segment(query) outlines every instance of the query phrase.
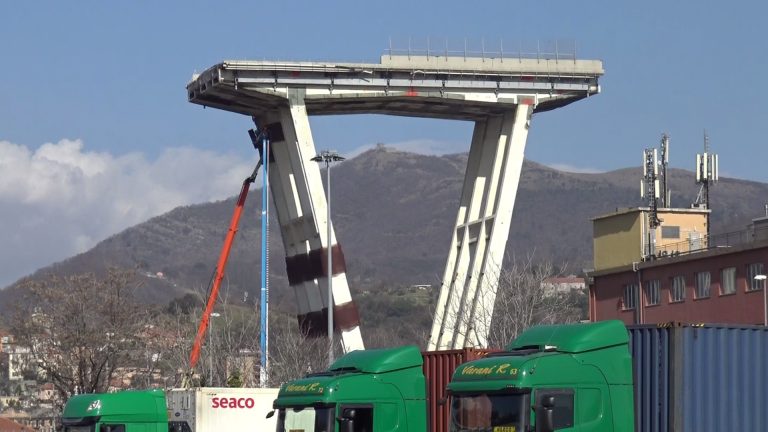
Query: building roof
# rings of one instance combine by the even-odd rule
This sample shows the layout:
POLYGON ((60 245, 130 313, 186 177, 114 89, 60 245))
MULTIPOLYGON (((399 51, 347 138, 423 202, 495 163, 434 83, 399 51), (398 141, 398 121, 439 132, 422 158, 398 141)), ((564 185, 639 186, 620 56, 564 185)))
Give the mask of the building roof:
POLYGON ((36 432, 33 428, 26 426, 16 422, 4 417, 0 417, 0 432, 36 432))
MULTIPOLYGON (((649 207, 633 207, 631 208, 616 208, 616 211, 611 213, 601 215, 591 218, 592 221, 613 217, 620 215, 634 213, 647 212, 651 211, 649 207)), ((677 213, 700 214, 706 214, 711 213, 711 209, 691 208, 658 208, 657 212, 662 214, 677 213)))
POLYGON ((768 240, 760 240, 724 247, 719 247, 706 250, 697 251, 690 253, 660 258, 601 270, 592 272, 588 275, 591 277, 596 277, 623 272, 669 265, 675 263, 699 260, 711 257, 730 254, 738 253, 751 250, 766 248, 768 247, 768 240))

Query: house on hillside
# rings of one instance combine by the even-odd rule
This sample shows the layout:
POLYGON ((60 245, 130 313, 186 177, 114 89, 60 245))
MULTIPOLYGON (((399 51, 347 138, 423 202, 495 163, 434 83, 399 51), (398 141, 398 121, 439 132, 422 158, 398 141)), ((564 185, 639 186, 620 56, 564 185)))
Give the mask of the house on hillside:
POLYGON ((765 276, 768 262, 768 217, 755 218, 745 230, 706 236, 706 209, 659 209, 659 217, 663 221, 660 227, 650 231, 648 208, 623 210, 593 219, 594 235, 594 270, 588 276, 590 321, 618 319, 630 324, 678 322, 695 323, 765 324, 768 320, 765 276))
POLYGON ((7 370, 3 371, 3 375, 7 376, 9 381, 17 381, 23 379, 23 372, 24 368, 30 365, 31 357, 31 351, 29 348, 16 343, 12 335, 7 334, 0 337, 0 352, 7 357, 7 370))
POLYGON ((567 294, 573 291, 583 292, 586 288, 585 279, 574 275, 571 275, 563 277, 551 277, 543 280, 540 285, 540 288, 545 291, 548 295, 559 294, 567 294))

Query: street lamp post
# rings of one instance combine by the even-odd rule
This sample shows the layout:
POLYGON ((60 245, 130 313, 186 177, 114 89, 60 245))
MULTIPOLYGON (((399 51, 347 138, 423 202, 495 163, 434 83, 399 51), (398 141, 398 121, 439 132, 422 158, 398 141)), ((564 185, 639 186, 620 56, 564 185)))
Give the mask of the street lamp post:
POLYGON ((325 163, 326 168, 327 196, 327 273, 328 295, 328 308, 327 306, 329 347, 328 358, 329 367, 334 358, 333 351, 334 334, 333 321, 333 309, 332 278, 333 273, 332 268, 332 235, 331 212, 331 184, 330 182, 331 162, 343 161, 345 159, 336 152, 332 150, 324 150, 310 160, 320 163, 325 163))
MULTIPOLYGON (((209 334, 210 353, 209 358, 209 377, 210 382, 207 384, 211 387, 213 387, 213 362, 214 350, 213 344, 214 320, 211 318, 209 327, 210 327, 209 334)), ((219 317, 221 313, 213 312, 209 315, 212 318, 219 317)))
POLYGON ((764 326, 768 326, 768 301, 766 293, 766 280, 767 276, 763 274, 759 274, 754 277, 755 281, 756 280, 762 281, 763 296, 764 304, 764 326))

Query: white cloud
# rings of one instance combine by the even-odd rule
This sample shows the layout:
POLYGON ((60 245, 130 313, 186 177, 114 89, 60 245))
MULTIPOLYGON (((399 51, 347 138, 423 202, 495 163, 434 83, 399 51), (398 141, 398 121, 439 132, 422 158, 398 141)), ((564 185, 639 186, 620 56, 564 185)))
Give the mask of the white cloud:
POLYGON ((222 199, 236 194, 244 178, 250 174, 253 167, 237 156, 181 147, 167 149, 154 160, 148 160, 142 153, 132 153, 119 156, 85 150, 82 140, 63 140, 56 143, 47 143, 36 149, 0 140, 0 270, 0 288, 38 268, 91 248, 99 241, 119 231, 179 206, 222 199))
POLYGON ((601 170, 593 168, 585 167, 577 167, 572 165, 560 163, 550 163, 545 165, 555 170, 573 173, 577 173, 594 174, 607 172, 605 170, 601 170))

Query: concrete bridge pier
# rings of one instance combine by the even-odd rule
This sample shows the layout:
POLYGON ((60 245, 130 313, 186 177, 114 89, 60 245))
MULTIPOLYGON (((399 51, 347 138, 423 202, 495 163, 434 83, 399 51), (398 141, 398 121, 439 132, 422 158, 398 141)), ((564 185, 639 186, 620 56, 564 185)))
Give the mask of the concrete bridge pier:
POLYGON ((524 101, 501 115, 491 115, 475 123, 459 208, 436 309, 429 345, 430 350, 486 346, 505 248, 509 234, 512 214, 524 156, 524 152, 533 105, 524 101))
POLYGON ((334 324, 336 331, 340 332, 344 352, 364 348, 361 334, 358 310, 351 297, 347 280, 344 255, 332 228, 330 240, 327 234, 327 206, 319 164, 310 160, 317 154, 313 140, 303 96, 304 90, 290 89, 288 106, 279 107, 254 118, 260 129, 267 129, 270 139, 270 153, 269 180, 286 254, 286 267, 290 286, 294 289, 297 305, 297 317, 301 331, 312 336, 327 336, 328 292, 328 276, 331 275, 334 306, 334 324), (327 268, 327 255, 330 249, 333 254, 333 268, 330 273, 327 268))

